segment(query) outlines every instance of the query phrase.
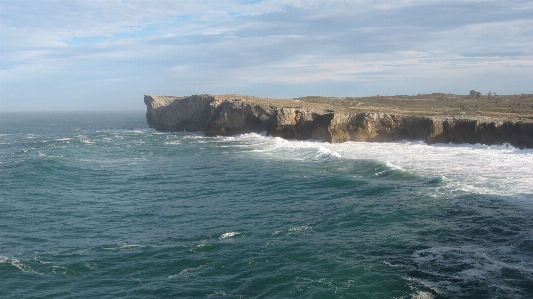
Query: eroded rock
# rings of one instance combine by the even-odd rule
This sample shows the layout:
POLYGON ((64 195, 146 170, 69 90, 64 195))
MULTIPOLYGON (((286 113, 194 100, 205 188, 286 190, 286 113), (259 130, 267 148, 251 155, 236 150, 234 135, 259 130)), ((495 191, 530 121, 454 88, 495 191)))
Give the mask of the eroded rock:
POLYGON ((507 143, 520 148, 533 148, 533 123, 513 122, 500 122, 488 120, 399 115, 387 113, 366 112, 360 113, 342 113, 329 110, 321 110, 304 107, 291 107, 239 99, 217 99, 210 95, 196 95, 185 97, 172 97, 145 95, 144 101, 147 106, 146 118, 149 126, 161 131, 203 131, 208 135, 231 135, 255 132, 265 132, 269 135, 283 138, 304 140, 309 139, 331 142, 360 141, 372 141, 381 142, 405 140, 421 140, 427 143, 480 143, 489 145, 507 143))

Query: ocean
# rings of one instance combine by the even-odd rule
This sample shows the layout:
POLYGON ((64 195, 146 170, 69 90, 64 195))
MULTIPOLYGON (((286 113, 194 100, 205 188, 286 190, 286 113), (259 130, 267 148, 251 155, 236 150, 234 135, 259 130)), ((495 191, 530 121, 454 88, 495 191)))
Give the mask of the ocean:
POLYGON ((426 144, 419 142, 376 143, 350 142, 336 144, 281 139, 258 134, 246 134, 228 137, 206 137, 201 133, 166 133, 147 128, 144 112, 5 112, 0 114, 0 298, 414 298, 533 298, 533 150, 521 150, 508 146, 426 144))

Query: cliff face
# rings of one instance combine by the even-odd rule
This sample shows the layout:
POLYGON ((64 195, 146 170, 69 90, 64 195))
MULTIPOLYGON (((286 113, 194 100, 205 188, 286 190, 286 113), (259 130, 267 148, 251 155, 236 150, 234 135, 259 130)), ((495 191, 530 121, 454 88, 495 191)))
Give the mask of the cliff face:
POLYGON ((197 95, 179 98, 145 95, 144 101, 147 106, 146 118, 150 127, 163 131, 203 131, 208 135, 230 135, 254 132, 265 132, 269 135, 291 139, 311 139, 332 142, 357 141, 376 141, 381 142, 405 140, 421 140, 427 143, 480 143, 489 145, 508 143, 519 148, 533 148, 533 123, 513 122, 500 122, 472 119, 396 115, 387 113, 337 113, 333 111, 299 107, 292 107, 241 100, 221 100, 209 95, 197 95))
POLYGON ((214 101, 214 97, 209 95, 195 95, 182 98, 155 96, 145 96, 144 101, 147 106, 147 111, 146 116, 148 124, 150 127, 160 131, 202 131, 205 129, 206 121, 212 114, 209 104, 214 101))

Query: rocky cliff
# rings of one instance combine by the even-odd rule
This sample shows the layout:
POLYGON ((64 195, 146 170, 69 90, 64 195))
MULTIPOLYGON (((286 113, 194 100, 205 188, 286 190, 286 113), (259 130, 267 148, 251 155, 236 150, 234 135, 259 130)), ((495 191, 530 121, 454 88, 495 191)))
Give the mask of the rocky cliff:
POLYGON ((474 119, 400 115, 374 112, 350 113, 296 106, 297 101, 288 105, 243 99, 222 98, 209 95, 196 95, 185 97, 173 97, 145 95, 144 101, 147 106, 146 118, 149 126, 161 131, 202 131, 209 135, 230 135, 255 132, 265 132, 269 135, 291 139, 311 139, 332 142, 357 141, 374 141, 381 142, 405 140, 421 140, 427 143, 478 143, 490 145, 508 143, 519 148, 533 148, 533 123, 505 121, 497 121, 489 119, 474 119))

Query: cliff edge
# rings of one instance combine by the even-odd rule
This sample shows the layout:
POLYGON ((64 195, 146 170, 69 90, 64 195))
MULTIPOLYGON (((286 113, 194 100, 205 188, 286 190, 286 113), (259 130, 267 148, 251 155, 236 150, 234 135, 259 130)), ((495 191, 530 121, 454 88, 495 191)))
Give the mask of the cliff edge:
POLYGON ((465 143, 490 145, 508 143, 519 148, 533 148, 533 123, 520 121, 504 121, 481 117, 473 118, 433 116, 418 116, 379 112, 347 112, 329 107, 315 106, 296 100, 266 99, 246 96, 226 96, 196 95, 180 97, 145 95, 144 101, 147 106, 146 118, 149 126, 160 131, 201 131, 208 135, 232 135, 244 133, 265 132, 269 135, 283 138, 304 140, 309 139, 331 142, 360 141, 372 141, 381 142, 407 140, 421 140, 429 144, 436 143, 465 143))

